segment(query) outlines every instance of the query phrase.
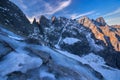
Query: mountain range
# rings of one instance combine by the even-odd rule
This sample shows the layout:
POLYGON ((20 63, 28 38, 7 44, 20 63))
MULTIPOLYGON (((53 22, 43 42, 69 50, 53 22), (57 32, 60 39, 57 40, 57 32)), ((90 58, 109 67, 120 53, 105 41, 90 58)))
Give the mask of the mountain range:
POLYGON ((77 19, 70 19, 63 17, 56 17, 54 16, 50 18, 52 19, 47 18, 43 15, 40 16, 38 23, 35 17, 32 23, 28 20, 26 16, 15 4, 8 0, 0 0, 0 55, 0 80, 119 80, 120 78, 119 73, 120 75, 120 25, 108 25, 105 21, 103 17, 100 17, 95 20, 96 19, 91 19, 85 16, 81 17, 77 19))

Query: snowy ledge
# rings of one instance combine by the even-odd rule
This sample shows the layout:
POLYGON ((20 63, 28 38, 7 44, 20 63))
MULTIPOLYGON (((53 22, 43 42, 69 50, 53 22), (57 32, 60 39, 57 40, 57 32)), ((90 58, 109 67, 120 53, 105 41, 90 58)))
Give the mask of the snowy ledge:
POLYGON ((64 41, 63 42, 67 44, 71 45, 81 40, 77 39, 78 38, 66 38, 62 40, 64 41))

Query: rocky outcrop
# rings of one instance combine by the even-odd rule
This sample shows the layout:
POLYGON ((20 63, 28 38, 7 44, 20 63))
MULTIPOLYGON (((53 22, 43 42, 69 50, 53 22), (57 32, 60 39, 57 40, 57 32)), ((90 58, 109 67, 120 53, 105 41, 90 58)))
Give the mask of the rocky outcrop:
POLYGON ((49 27, 49 20, 44 16, 42 14, 39 20, 39 23, 41 27, 49 27))
POLYGON ((1 48, 0 53, 0 58, 4 57, 5 56, 12 51, 14 50, 10 47, 10 45, 3 41, 0 41, 0 50, 1 48))
POLYGON ((86 17, 83 17, 81 18, 77 21, 85 27, 89 28, 92 32, 94 35, 96 39, 101 40, 107 45, 107 43, 104 37, 105 37, 103 33, 100 31, 99 27, 96 26, 92 21, 91 19, 90 21, 90 19, 86 17))
POLYGON ((109 37, 110 43, 112 46, 116 51, 120 51, 120 43, 118 39, 119 38, 115 36, 118 35, 119 37, 119 32, 118 33, 119 30, 118 28, 118 31, 114 31, 110 29, 113 29, 109 27, 111 26, 106 25, 106 24, 103 18, 101 17, 96 19, 96 22, 98 22, 94 24, 95 21, 93 21, 86 17, 84 17, 80 19, 79 20, 78 22, 84 26, 90 29, 94 35, 96 39, 102 40, 106 45, 106 47, 109 43, 108 44, 108 39, 104 38, 107 37, 109 37))
POLYGON ((103 26, 107 25, 103 17, 100 17, 96 19, 96 21, 99 26, 103 26))
MULTIPOLYGON (((120 51, 120 41, 119 41, 119 37, 116 36, 117 34, 113 31, 111 31, 109 26, 106 26, 106 27, 100 27, 101 30, 101 29, 104 35, 106 36, 109 37, 110 42, 115 50, 117 51, 120 51)), ((118 36, 120 36, 118 35, 118 36)), ((119 34, 119 33, 118 33, 119 34)))
MULTIPOLYGON (((34 40, 35 41, 31 42, 28 43, 26 39, 21 41, 14 40, 14 38, 13 38, 6 36, 10 34, 6 33, 6 35, 2 34, 0 34, 0 36, 2 36, 0 40, 3 40, 4 42, 0 42, 0 48, 4 49, 6 50, 6 54, 3 56, 0 55, 0 79, 3 80, 7 79, 8 80, 29 80, 27 79, 34 80, 41 80, 45 79, 56 80, 66 80, 70 79, 75 80, 79 80, 83 79, 90 80, 88 79, 95 80, 100 80, 98 79, 104 80, 104 77, 98 72, 93 69, 88 65, 82 64, 82 63, 63 55, 57 51, 53 49, 46 46, 42 46, 34 40), (7 51, 10 47, 10 46, 14 49, 13 50, 7 51), (89 72, 89 74, 86 74, 86 72, 89 72), (12 44, 14 44, 15 45, 10 45, 12 44), (4 43, 5 41, 7 43, 4 43)), ((4 33, 3 31, 2 33, 4 33)))
POLYGON ((29 21, 26 17, 25 15, 15 4, 8 0, 2 0, 4 1, 0 1, 0 24, 4 25, 4 29, 5 28, 14 32, 15 33, 26 36, 27 34, 28 36, 30 32, 31 33, 33 29, 32 30, 32 26, 31 26, 29 21))

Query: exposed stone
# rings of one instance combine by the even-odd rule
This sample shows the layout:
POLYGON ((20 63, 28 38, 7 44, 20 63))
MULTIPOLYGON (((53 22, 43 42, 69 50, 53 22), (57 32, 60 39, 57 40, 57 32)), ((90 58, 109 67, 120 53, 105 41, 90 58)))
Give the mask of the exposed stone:
POLYGON ((106 23, 103 17, 100 17, 96 19, 97 24, 100 26, 105 26, 106 24, 106 23))
POLYGON ((45 27, 49 27, 49 20, 44 16, 42 14, 39 20, 39 22, 40 26, 45 27))
POLYGON ((32 29, 33 30, 31 25, 29 21, 25 15, 15 4, 8 0, 2 0, 4 1, 0 1, 0 8, 1 6, 0 11, 0 24, 4 25, 2 27, 6 28, 6 29, 10 30, 15 33, 21 35, 25 36, 28 35, 30 34, 28 33, 32 33, 32 29))
POLYGON ((3 41, 0 41, 0 50, 1 48, 0 53, 0 58, 4 57, 5 56, 10 53, 13 49, 9 46, 10 45, 3 41))

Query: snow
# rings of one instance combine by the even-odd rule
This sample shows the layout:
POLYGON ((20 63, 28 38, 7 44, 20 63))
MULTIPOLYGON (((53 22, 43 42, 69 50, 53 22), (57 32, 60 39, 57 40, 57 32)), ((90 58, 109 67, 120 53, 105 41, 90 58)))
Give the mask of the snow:
POLYGON ((37 46, 33 45, 32 48, 39 50, 41 50, 48 53, 49 54, 51 54, 49 55, 53 58, 52 59, 55 63, 56 64, 63 66, 64 66, 73 70, 77 72, 83 76, 80 77, 84 80, 86 79, 87 80, 87 78, 91 79, 92 80, 98 80, 92 73, 89 69, 84 67, 83 65, 81 66, 78 62, 77 60, 76 62, 76 60, 62 54, 58 51, 50 49, 50 48, 43 46, 45 47, 41 46, 37 46))
POLYGON ((42 60, 40 58, 34 57, 28 56, 30 55, 20 53, 12 52, 13 53, 9 53, 4 59, 5 60, 0 61, 0 76, 4 76, 12 72, 16 71, 20 71, 24 73, 29 70, 32 69, 39 67, 40 67, 41 63, 42 65, 42 60))
POLYGON ((0 33, 5 35, 9 37, 10 38, 18 40, 24 40, 24 38, 20 36, 15 34, 12 32, 5 29, 1 27, 0 28, 1 32, 0 33))
POLYGON ((0 80, 7 80, 7 77, 1 77, 0 75, 0 80))
POLYGON ((25 40, 23 38, 19 37, 12 36, 8 35, 8 37, 16 40, 25 40))
POLYGON ((78 38, 70 38, 68 37, 64 39, 63 38, 63 42, 67 44, 71 45, 81 40, 77 39, 78 38))
POLYGON ((55 46, 55 48, 60 49, 60 47, 57 43, 55 46))
MULTIPOLYGON (((77 72, 82 75, 80 76, 83 80, 87 80, 89 78, 91 80, 99 80, 99 79, 95 77, 89 68, 86 68, 84 64, 84 66, 79 63, 81 63, 90 65, 92 68, 98 72, 99 72, 104 76, 106 80, 119 80, 120 78, 119 73, 120 75, 120 70, 114 68, 108 67, 110 66, 105 65, 105 62, 103 58, 93 53, 87 54, 89 55, 85 55, 81 57, 80 57, 76 55, 68 53, 67 51, 55 50, 45 46, 33 45, 31 45, 21 42, 15 40, 19 40, 17 35, 8 31, 2 30, 7 34, 5 35, 1 35, 0 33, 1 40, 5 41, 5 42, 9 43, 10 46, 15 49, 16 52, 12 52, 8 54, 8 55, 4 57, 4 59, 0 61, 0 80, 4 80, 7 78, 3 77, 10 73, 16 71, 22 71, 20 72, 24 73, 29 70, 32 69, 40 67, 42 64, 42 60, 40 58, 32 56, 29 56, 27 51, 24 50, 24 47, 27 46, 27 47, 30 46, 32 48, 46 52, 46 55, 48 52, 52 58, 55 63, 55 64, 59 65, 64 66, 73 70, 77 72), (9 36, 6 36, 7 35, 9 36)), ((55 75, 46 71, 42 70, 44 71, 40 71, 40 77, 49 77, 53 80, 55 79, 55 75)), ((95 44, 95 43, 92 39, 90 35, 87 36, 87 37, 89 40, 90 44, 93 49, 97 49, 99 50, 103 48, 99 45, 95 44), (98 48, 95 48, 96 46, 98 48), (94 45, 95 47, 93 47, 94 45)), ((76 38, 70 38, 68 37, 63 40, 63 41, 68 44, 73 44, 81 40, 78 39, 76 38)), ((55 46, 59 48, 59 46, 57 45, 55 46)))
POLYGON ((2 7, 0 7, 0 9, 7 11, 9 11, 9 9, 2 7))
POLYGON ((55 80, 55 75, 51 73, 45 72, 44 71, 40 73, 40 77, 42 78, 47 77, 52 78, 50 79, 55 80))
POLYGON ((120 79, 120 75, 118 74, 120 74, 120 70, 110 67, 106 65, 105 66, 105 62, 103 58, 99 56, 92 53, 89 54, 84 56, 80 57, 76 55, 69 53, 66 51, 57 50, 57 51, 66 56, 75 60, 83 63, 84 64, 88 64, 89 65, 95 70, 99 72, 103 75, 106 80, 119 80, 120 79))
POLYGON ((91 38, 91 34, 87 34, 87 36, 86 36, 89 43, 89 45, 90 45, 92 50, 97 51, 103 50, 103 47, 100 45, 95 44, 95 41, 91 38))

